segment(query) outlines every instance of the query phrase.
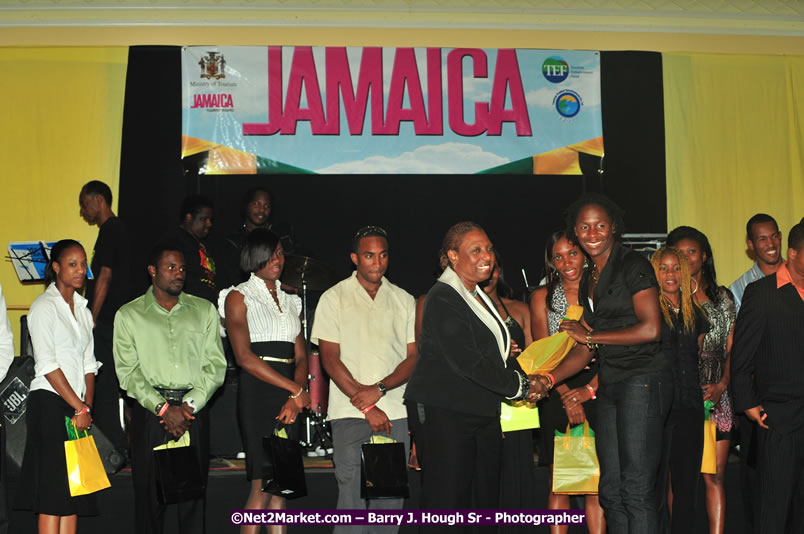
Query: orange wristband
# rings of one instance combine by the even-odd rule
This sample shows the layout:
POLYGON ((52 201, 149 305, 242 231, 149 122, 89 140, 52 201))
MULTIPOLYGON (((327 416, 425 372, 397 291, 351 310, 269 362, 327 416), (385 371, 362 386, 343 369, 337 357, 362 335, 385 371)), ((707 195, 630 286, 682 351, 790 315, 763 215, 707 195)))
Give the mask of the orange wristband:
POLYGON ((369 406, 362 410, 361 409, 361 413, 365 414, 376 406, 376 404, 373 404, 369 406))

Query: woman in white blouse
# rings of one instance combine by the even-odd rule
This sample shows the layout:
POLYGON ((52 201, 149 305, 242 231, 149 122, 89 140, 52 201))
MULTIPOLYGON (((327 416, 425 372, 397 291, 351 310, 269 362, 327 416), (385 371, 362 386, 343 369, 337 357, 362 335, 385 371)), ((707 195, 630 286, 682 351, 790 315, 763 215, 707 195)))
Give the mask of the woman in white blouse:
POLYGON ((46 291, 32 303, 28 317, 28 322, 34 350, 35 374, 27 403, 27 437, 18 490, 18 507, 30 509, 39 514, 38 529, 40 534, 68 534, 76 532, 78 515, 97 515, 94 495, 70 497, 63 442, 67 439, 66 418, 80 431, 89 429, 92 423, 91 409, 94 393, 95 376, 100 365, 95 359, 92 333, 93 321, 85 299, 77 291, 83 287, 87 271, 87 260, 83 247, 75 240, 62 240, 54 245, 45 273, 46 291))
MULTIPOLYGON (((287 425, 294 424, 301 409, 309 407, 311 400, 305 389, 308 371, 305 342, 301 332, 301 299, 297 296, 286 293, 281 289, 279 280, 284 264, 282 247, 276 235, 265 229, 255 229, 247 236, 241 252, 241 269, 252 274, 247 281, 235 287, 223 290, 219 296, 219 308, 238 363, 241 369, 238 392, 238 415, 246 453, 246 472, 251 484, 250 493, 244 509, 285 509, 285 499, 262 491, 263 480, 271 477, 272 467, 263 450, 263 437, 272 434, 278 422, 287 425)), ((259 526, 243 526, 240 532, 257 534, 259 526)), ((272 532, 283 532, 287 528, 283 526, 271 526, 272 532)))

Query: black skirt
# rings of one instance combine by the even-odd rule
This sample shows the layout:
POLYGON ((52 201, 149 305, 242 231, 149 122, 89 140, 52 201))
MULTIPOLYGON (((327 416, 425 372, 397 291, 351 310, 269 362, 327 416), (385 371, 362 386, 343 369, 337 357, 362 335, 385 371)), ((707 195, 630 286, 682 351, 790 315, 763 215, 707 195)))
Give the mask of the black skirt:
MULTIPOLYGON (((279 414, 289 395, 288 391, 265 382, 242 370, 239 376, 238 395, 238 413, 242 439, 246 454, 246 472, 248 480, 263 479, 270 475, 270 459, 264 454, 262 437, 272 435, 278 422, 276 418, 279 414)), ((252 351, 259 356, 268 356, 285 359, 294 359, 294 344, 289 342, 260 342, 251 344, 252 351)), ((275 371, 290 380, 294 380, 295 364, 269 361, 265 361, 275 371)))
POLYGON ((26 443, 14 508, 32 510, 36 513, 58 516, 81 515, 98 515, 95 494, 74 497, 70 495, 64 447, 67 436, 64 417, 73 417, 74 411, 58 394, 45 390, 35 390, 30 393, 27 402, 27 430, 26 443))
MULTIPOLYGON (((561 400, 561 396, 556 389, 552 389, 548 398, 544 400, 538 405, 540 420, 541 451, 540 460, 541 465, 553 465, 555 430, 564 433, 569 421, 561 400)), ((589 383, 597 373, 597 366, 593 364, 592 368, 583 370, 566 381, 566 385, 571 389, 583 387, 589 383)), ((590 427, 594 430, 596 426, 597 405, 595 401, 590 400, 582 404, 590 427)))

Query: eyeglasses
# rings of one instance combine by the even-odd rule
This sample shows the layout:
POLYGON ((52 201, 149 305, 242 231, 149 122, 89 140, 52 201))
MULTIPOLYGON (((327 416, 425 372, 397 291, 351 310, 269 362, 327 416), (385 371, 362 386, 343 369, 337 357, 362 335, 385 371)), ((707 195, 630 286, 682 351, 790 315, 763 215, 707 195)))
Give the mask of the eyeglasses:
POLYGON ((362 228, 357 231, 354 237, 355 240, 368 236, 378 236, 383 237, 387 239, 388 235, 386 231, 382 228, 377 226, 370 225, 362 228))

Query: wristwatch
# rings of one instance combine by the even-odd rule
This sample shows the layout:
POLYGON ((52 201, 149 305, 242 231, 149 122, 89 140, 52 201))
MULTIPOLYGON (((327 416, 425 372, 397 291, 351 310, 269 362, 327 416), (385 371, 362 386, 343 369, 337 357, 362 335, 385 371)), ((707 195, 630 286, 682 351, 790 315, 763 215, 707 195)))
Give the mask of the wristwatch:
POLYGON ((382 383, 384 382, 378 382, 376 385, 378 388, 381 394, 381 396, 385 396, 388 390, 388 388, 382 383))

